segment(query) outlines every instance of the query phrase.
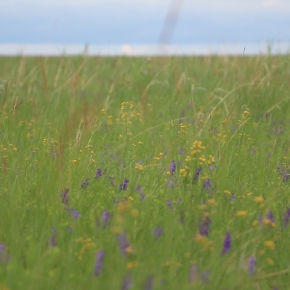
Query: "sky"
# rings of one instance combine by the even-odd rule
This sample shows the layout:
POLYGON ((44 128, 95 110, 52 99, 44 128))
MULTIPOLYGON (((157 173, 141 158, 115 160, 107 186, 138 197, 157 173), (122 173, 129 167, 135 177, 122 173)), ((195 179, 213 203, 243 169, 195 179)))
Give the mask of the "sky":
POLYGON ((87 45, 156 44, 160 43, 181 44, 239 43, 259 43, 290 42, 290 0, 174 0, 40 0, 0 0, 0 44, 70 44, 87 45))

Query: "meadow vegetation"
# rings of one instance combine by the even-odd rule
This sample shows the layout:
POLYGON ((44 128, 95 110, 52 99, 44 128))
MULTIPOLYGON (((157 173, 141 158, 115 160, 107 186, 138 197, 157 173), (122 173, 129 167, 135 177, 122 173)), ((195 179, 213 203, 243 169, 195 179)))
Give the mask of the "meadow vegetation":
POLYGON ((159 57, 153 58, 105 57, 0 57, 0 289, 239 289, 289 289, 290 255, 290 114, 290 56, 269 56, 248 57, 159 57))

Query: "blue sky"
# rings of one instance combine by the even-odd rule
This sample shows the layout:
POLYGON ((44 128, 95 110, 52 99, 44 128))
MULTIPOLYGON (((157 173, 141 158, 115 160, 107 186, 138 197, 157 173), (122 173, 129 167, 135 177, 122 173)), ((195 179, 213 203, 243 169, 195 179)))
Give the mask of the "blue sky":
MULTIPOLYGON (((41 43, 106 45, 117 44, 157 44, 172 0, 40 0, 2 0, 0 4, 0 43, 41 44, 41 43)), ((173 44, 192 44, 260 42, 290 42, 290 0, 184 0, 180 2, 180 11, 172 36, 168 41, 173 44)))

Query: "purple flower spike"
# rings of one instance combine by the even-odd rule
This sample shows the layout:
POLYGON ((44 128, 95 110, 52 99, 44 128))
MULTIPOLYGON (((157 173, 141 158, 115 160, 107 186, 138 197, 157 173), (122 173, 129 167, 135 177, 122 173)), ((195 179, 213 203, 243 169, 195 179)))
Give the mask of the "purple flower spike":
POLYGON ((75 220, 79 218, 80 217, 80 213, 78 211, 74 210, 73 213, 73 217, 75 220))
POLYGON ((204 282, 202 283, 207 284, 209 281, 208 277, 210 274, 210 270, 208 270, 204 271, 202 274, 201 272, 200 279, 204 282))
POLYGON ((102 169, 100 168, 98 168, 96 172, 95 180, 96 179, 97 179, 101 177, 102 175, 102 169))
POLYGON ((208 236, 209 234, 209 229, 210 231, 209 227, 211 223, 211 220, 207 218, 208 219, 205 219, 199 227, 199 233, 204 236, 208 236))
POLYGON ((287 227, 290 219, 290 209, 288 208, 284 214, 283 212, 283 215, 284 219, 283 220, 285 229, 287 227))
POLYGON ((127 290, 131 288, 133 284, 132 279, 130 275, 126 275, 128 276, 124 279, 122 286, 122 290, 127 290))
POLYGON ((144 290, 153 290, 153 286, 154 282, 153 276, 149 276, 146 281, 144 286, 144 290))
POLYGON ((173 205, 171 200, 167 200, 167 205, 170 210, 173 210, 173 205))
POLYGON ((286 170, 284 173, 283 181, 286 181, 284 182, 288 181, 289 177, 290 177, 290 173, 289 170, 286 170))
POLYGON ((50 245, 51 247, 55 247, 57 243, 55 234, 56 234, 55 228, 52 228, 51 231, 53 235, 52 236, 50 239, 50 245))
POLYGON ((199 178, 202 170, 201 166, 200 168, 197 169, 195 176, 193 180, 193 183, 198 181, 199 178))
POLYGON ((231 237, 230 232, 227 232, 225 236, 223 247, 222 253, 220 254, 225 254, 230 251, 231 247, 231 237))
POLYGON ((119 188, 122 192, 123 191, 127 189, 127 184, 128 186, 129 180, 128 179, 124 179, 123 183, 122 183, 119 188))
POLYGON ((273 213, 270 209, 267 213, 266 218, 272 222, 275 223, 275 221, 273 213))
POLYGON ((179 222, 182 224, 184 224, 184 212, 182 211, 181 210, 180 215, 179 222))
POLYGON ((173 178, 169 178, 168 181, 168 185, 170 188, 174 188, 174 179, 173 178))
POLYGON ((259 214, 258 219, 260 225, 264 224, 263 223, 263 215, 261 214, 259 214))
POLYGON ((110 217, 111 217, 111 215, 108 211, 104 210, 103 213, 102 217, 103 215, 104 229, 108 226, 110 217))
POLYGON ((69 190, 68 188, 64 188, 66 189, 62 190, 61 194, 62 202, 64 205, 68 207, 69 205, 69 190))
POLYGON ((179 150, 179 154, 182 155, 185 153, 185 149, 181 148, 179 150))
POLYGON ((117 238, 121 251, 124 257, 125 255, 126 257, 127 252, 126 251, 127 249, 130 245, 127 239, 126 234, 124 231, 123 233, 118 235, 117 238))
POLYGON ((140 195, 140 199, 142 202, 145 198, 146 197, 140 185, 138 185, 135 190, 138 192, 139 192, 140 195))
POLYGON ((2 263, 3 259, 3 254, 5 253, 3 253, 5 249, 6 245, 5 247, 5 244, 0 244, 0 263, 2 263))
POLYGON ((254 256, 251 256, 249 260, 249 265, 248 263, 249 267, 249 275, 252 276, 254 275, 254 271, 256 264, 256 260, 254 256))
POLYGON ((79 218, 81 214, 77 211, 73 209, 68 209, 68 213, 70 213, 73 217, 75 220, 79 218))
POLYGON ((199 278, 199 273, 198 273, 199 271, 198 266, 196 264, 192 264, 190 267, 189 274, 189 282, 190 284, 194 282, 195 280, 199 278))
POLYGON ((172 161, 170 168, 170 174, 173 175, 176 170, 176 162, 174 161, 172 161))
POLYGON ((157 238, 159 238, 163 233, 163 231, 161 227, 159 226, 153 231, 153 235, 157 238))
POLYGON ((206 179, 204 182, 204 189, 207 189, 212 186, 210 179, 206 179))
POLYGON ((105 252, 102 250, 101 250, 96 254, 96 258, 94 274, 97 276, 100 275, 103 267, 104 262, 105 252))

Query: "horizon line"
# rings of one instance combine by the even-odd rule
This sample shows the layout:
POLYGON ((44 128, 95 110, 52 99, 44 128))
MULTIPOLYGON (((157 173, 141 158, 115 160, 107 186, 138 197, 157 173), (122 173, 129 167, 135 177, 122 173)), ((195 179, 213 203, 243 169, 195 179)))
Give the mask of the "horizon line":
POLYGON ((0 43, 0 56, 72 56, 76 55, 95 56, 175 56, 222 55, 249 55, 290 54, 290 42, 277 42, 273 43, 269 42, 258 42, 256 43, 250 42, 238 43, 225 43, 193 44, 122 44, 102 45, 84 44, 86 45, 74 44, 58 44, 48 43, 30 44, 0 43))

